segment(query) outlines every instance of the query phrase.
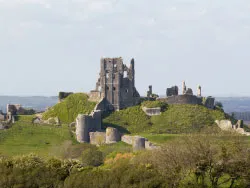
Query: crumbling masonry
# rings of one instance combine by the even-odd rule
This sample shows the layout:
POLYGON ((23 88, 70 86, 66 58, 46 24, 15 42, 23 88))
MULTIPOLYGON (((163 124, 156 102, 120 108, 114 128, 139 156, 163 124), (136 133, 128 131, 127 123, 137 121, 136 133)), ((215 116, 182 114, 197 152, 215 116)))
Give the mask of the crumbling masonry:
POLYGON ((135 87, 135 72, 134 63, 135 65, 134 59, 132 59, 129 67, 123 64, 123 58, 105 58, 101 60, 101 67, 100 76, 96 84, 96 89, 90 93, 90 100, 99 101, 104 97, 103 106, 103 110, 110 111, 123 109, 129 107, 136 105, 140 102, 140 96, 138 92, 135 87))

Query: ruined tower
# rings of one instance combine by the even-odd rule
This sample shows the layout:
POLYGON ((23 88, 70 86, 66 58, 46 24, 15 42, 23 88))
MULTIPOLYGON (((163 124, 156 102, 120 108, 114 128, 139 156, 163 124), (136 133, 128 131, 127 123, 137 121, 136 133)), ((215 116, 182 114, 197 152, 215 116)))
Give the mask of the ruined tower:
POLYGON ((140 99, 140 96, 138 92, 135 87, 135 78, 134 59, 131 60, 129 68, 124 64, 122 58, 101 58, 101 66, 100 77, 96 85, 96 90, 100 91, 101 95, 105 99, 104 102, 105 110, 118 110, 138 104, 140 99))
POLYGON ((199 84, 198 88, 197 92, 198 90, 197 96, 200 97, 202 96, 201 91, 201 86, 199 84))
POLYGON ((182 94, 185 95, 187 90, 186 84, 184 80, 182 83, 182 94))
POLYGON ((149 89, 147 93, 147 97, 150 98, 152 95, 153 94, 152 85, 151 86, 150 84, 149 89))

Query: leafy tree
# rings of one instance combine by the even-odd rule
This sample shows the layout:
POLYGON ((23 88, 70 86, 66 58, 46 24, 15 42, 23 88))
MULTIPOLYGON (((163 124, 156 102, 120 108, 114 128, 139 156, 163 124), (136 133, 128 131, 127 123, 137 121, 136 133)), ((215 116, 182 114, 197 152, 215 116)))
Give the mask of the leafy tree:
POLYGON ((95 148, 89 148, 82 152, 82 164, 85 166, 101 166, 99 165, 103 164, 104 159, 103 157, 103 153, 97 149, 95 148))

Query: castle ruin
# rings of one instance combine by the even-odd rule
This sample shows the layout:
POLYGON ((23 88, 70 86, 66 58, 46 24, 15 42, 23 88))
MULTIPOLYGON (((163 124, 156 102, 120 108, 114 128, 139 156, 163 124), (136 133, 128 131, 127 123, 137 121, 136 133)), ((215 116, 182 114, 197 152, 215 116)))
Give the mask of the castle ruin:
POLYGON ((182 83, 182 93, 180 96, 178 93, 178 87, 176 86, 170 87, 172 88, 167 88, 166 93, 166 97, 165 101, 169 104, 186 104, 203 105, 210 109, 214 109, 215 105, 215 98, 209 96, 208 98, 202 97, 201 88, 200 84, 197 89, 197 95, 195 95, 194 96, 193 91, 191 88, 187 88, 185 81, 183 82, 182 83))
POLYGON ((135 65, 134 59, 131 60, 129 68, 124 64, 122 58, 102 58, 100 63, 101 69, 99 76, 100 76, 96 84, 96 89, 90 92, 90 100, 99 102, 103 98, 103 110, 108 111, 118 110, 122 109, 136 105, 140 102, 140 96, 138 92, 135 87, 135 72, 134 63, 135 65))

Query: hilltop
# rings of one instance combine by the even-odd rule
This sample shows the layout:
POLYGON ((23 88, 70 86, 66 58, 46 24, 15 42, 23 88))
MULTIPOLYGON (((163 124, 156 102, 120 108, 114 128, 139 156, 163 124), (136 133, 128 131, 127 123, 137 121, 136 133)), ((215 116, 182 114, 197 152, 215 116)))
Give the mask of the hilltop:
MULTIPOLYGON (((118 128, 121 132, 128 133, 155 133, 159 134, 164 133, 185 133, 196 132, 207 126, 213 125, 215 120, 219 120, 226 119, 225 113, 220 110, 210 110, 203 106, 199 105, 180 104, 178 105, 167 105, 166 109, 159 116, 155 116, 151 117, 145 114, 142 109, 142 105, 131 107, 118 111, 104 114, 103 121, 103 128, 109 126, 118 128)), ((88 95, 83 93, 78 93, 69 96, 63 101, 50 108, 48 111, 43 114, 43 118, 46 119, 53 117, 58 117, 62 123, 70 123, 74 121, 78 114, 89 114, 95 107, 96 103, 88 101, 88 95)), ((147 106, 151 107, 158 104, 155 102, 147 102, 147 106)))
POLYGON ((89 114, 94 108, 96 104, 97 103, 88 101, 89 97, 87 94, 83 93, 77 93, 69 96, 61 102, 52 107, 47 111, 43 114, 43 119, 48 119, 52 117, 58 117, 62 123, 69 123, 74 122, 78 114, 89 114))
POLYGON ((118 111, 110 114, 104 118, 103 123, 105 127, 110 126, 117 127, 120 131, 124 132, 135 133, 155 133, 159 134, 166 133, 188 133, 200 131, 203 128, 213 125, 215 120, 219 120, 226 119, 225 113, 219 110, 210 110, 203 106, 199 105, 191 105, 188 104, 184 105, 169 105, 165 111, 160 114, 162 115, 149 117, 142 110, 141 104, 137 106, 118 111))

